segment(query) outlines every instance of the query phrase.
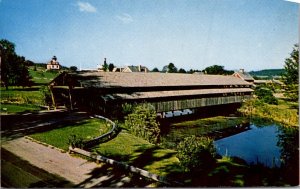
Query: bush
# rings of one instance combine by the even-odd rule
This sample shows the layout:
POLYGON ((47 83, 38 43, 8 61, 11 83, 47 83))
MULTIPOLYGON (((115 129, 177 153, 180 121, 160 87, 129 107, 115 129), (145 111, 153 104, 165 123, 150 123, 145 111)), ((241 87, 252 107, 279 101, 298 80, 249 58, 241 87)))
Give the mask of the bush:
POLYGON ((216 162, 215 158, 216 154, 216 150, 214 145, 213 140, 207 137, 195 137, 194 135, 190 137, 187 137, 182 141, 179 143, 178 148, 178 158, 180 161, 180 163, 186 171, 195 172, 196 172, 210 168, 216 162))
POLYGON ((125 119, 125 125, 129 130, 129 132, 138 137, 140 137, 150 142, 151 143, 156 143, 158 142, 159 134, 160 134, 159 123, 156 122, 156 112, 153 107, 149 104, 141 104, 143 105, 139 105, 135 106, 132 113, 128 115, 125 119))
POLYGON ((277 105, 278 104, 278 100, 273 96, 273 91, 271 89, 264 87, 260 87, 256 88, 256 89, 254 93, 257 97, 259 99, 268 104, 273 104, 277 105))
POLYGON ((68 145, 69 145, 73 148, 83 148, 84 146, 84 141, 82 137, 78 137, 75 135, 71 135, 68 140, 68 145))

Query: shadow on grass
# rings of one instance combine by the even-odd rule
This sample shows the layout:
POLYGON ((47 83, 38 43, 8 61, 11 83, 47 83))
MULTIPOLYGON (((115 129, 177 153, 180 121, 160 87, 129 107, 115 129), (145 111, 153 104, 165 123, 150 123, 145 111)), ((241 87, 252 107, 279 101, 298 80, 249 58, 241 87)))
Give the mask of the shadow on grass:
POLYGON ((2 138, 6 140, 10 140, 18 138, 27 135, 33 134, 39 132, 43 132, 71 125, 79 126, 85 122, 82 120, 89 118, 89 114, 84 113, 62 111, 60 112, 53 112, 33 113, 29 115, 9 115, 1 116, 1 127, 2 135, 1 133, 2 138))
POLYGON ((144 178, 143 178, 138 175, 130 173, 129 172, 117 167, 105 164, 101 165, 103 166, 94 169, 89 173, 90 177, 77 185, 74 187, 81 187, 79 188, 86 187, 144 187, 154 182, 148 179, 144 178))

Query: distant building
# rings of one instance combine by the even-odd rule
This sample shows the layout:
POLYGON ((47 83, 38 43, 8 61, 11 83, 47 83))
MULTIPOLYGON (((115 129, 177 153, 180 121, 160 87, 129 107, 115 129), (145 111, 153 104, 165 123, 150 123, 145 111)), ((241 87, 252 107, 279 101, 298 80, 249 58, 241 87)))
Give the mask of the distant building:
POLYGON ((124 68, 117 67, 113 69, 113 72, 145 72, 145 73, 149 72, 149 69, 147 67, 139 65, 140 66, 135 66, 131 65, 133 66, 127 66, 124 68))
POLYGON ((233 76, 234 76, 248 82, 253 83, 254 83, 254 78, 248 73, 243 70, 245 69, 240 69, 240 70, 234 73, 233 76))
POLYGON ((51 61, 47 63, 47 70, 60 70, 61 67, 58 61, 57 60, 56 56, 53 56, 52 60, 51 61))
POLYGON ((113 72, 122 72, 124 69, 125 68, 119 67, 114 67, 112 71, 113 72))

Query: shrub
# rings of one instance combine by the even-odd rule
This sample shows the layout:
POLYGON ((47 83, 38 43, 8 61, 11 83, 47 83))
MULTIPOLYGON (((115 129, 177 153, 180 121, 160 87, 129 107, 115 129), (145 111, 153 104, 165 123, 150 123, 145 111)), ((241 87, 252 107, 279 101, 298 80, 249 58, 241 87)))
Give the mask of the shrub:
POLYGON ((277 105, 278 104, 278 100, 273 96, 273 91, 271 89, 264 87, 260 87, 256 88, 256 89, 254 93, 257 97, 259 99, 268 104, 273 104, 277 105))
POLYGON ((213 140, 207 137, 195 137, 194 135, 190 137, 187 137, 182 141, 179 143, 178 148, 178 158, 180 161, 180 163, 185 170, 188 171, 192 172, 196 172, 210 168, 215 162, 216 150, 214 145, 213 140))
POLYGON ((156 122, 156 112, 151 104, 142 104, 142 105, 138 105, 134 107, 133 112, 126 117, 125 120, 125 126, 128 128, 129 132, 138 137, 140 137, 150 142, 151 143, 156 143, 158 142, 159 134, 160 134, 159 123, 156 122))
POLYGON ((69 145, 73 148, 83 148, 84 146, 84 141, 82 137, 78 137, 75 135, 71 135, 68 140, 68 145, 69 145))

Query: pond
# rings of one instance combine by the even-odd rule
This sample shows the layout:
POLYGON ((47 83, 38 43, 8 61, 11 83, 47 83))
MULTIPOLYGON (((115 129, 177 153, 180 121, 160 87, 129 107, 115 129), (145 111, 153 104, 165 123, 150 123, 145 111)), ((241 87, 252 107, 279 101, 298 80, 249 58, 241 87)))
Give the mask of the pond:
MULTIPOLYGON (((298 157, 299 135, 298 136, 299 129, 288 128, 275 124, 263 122, 253 123, 254 122, 249 122, 242 125, 239 125, 228 128, 215 131, 213 135, 209 134, 207 135, 214 138, 217 151, 217 153, 223 156, 238 157, 244 160, 249 164, 255 164, 260 163, 268 167, 279 167, 284 164, 290 164, 290 162, 299 163, 298 157)), ((167 133, 165 133, 162 140, 166 147, 176 148, 177 144, 186 137, 193 135, 201 136, 205 128, 197 126, 187 127, 177 127, 171 126, 167 133)), ((204 125, 207 128, 211 125, 204 125)))
POLYGON ((276 144, 278 144, 278 135, 282 134, 280 130, 278 125, 272 125, 261 127, 256 126, 255 124, 251 124, 249 130, 215 141, 215 145, 218 153, 223 156, 231 156, 229 157, 235 156, 243 159, 250 164, 254 164, 261 163, 269 167, 277 166, 278 168, 281 164, 281 156, 280 147, 276 144))

